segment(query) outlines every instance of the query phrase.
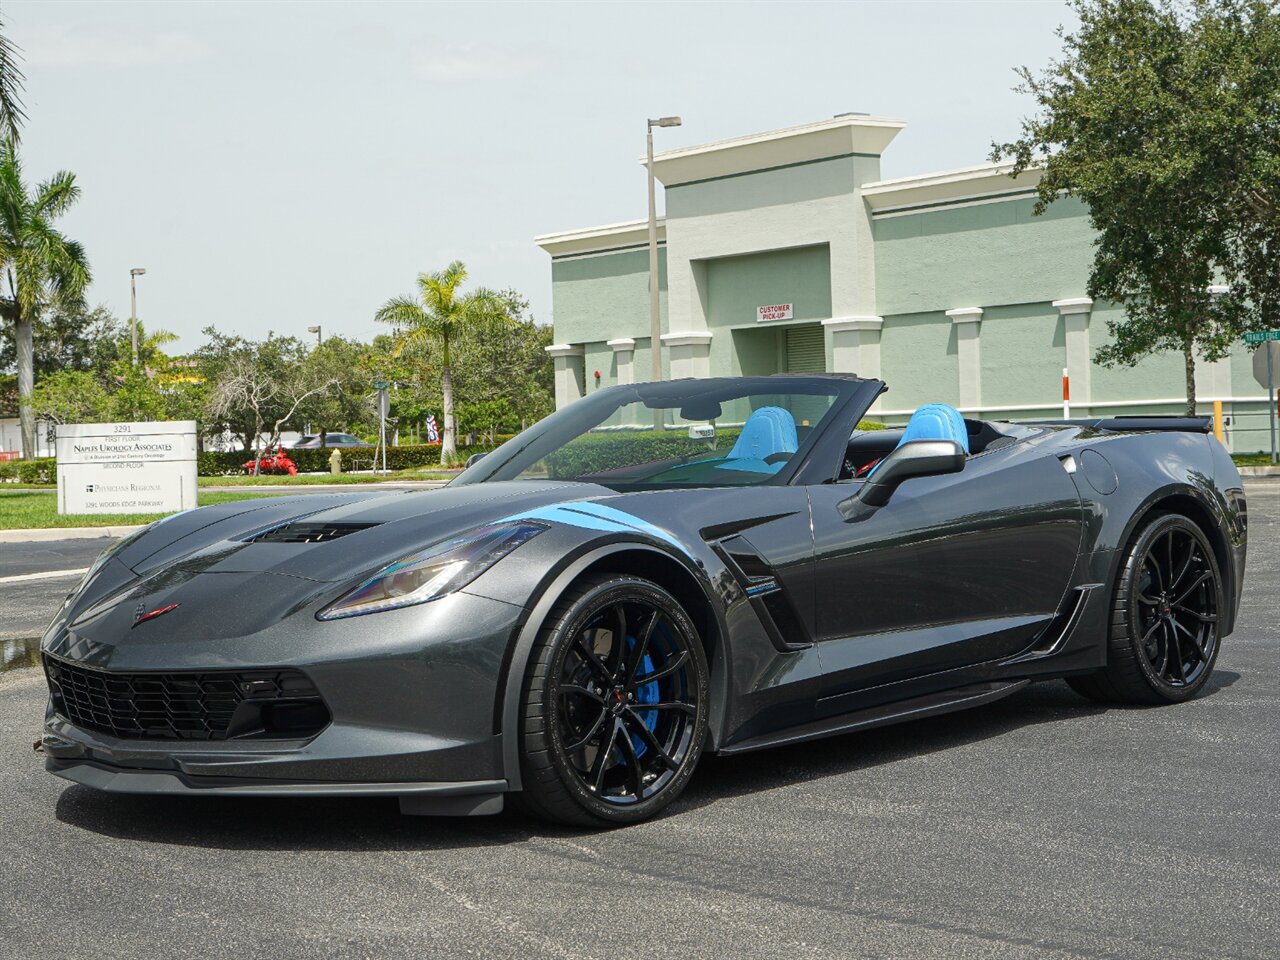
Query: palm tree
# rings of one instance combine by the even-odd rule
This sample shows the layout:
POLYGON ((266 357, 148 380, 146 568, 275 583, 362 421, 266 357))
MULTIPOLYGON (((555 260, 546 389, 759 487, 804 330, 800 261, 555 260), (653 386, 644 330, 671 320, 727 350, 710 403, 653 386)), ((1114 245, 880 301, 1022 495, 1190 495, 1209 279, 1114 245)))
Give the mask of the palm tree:
POLYGON ((52 303, 74 304, 80 300, 91 276, 83 247, 54 228, 54 221, 74 204, 80 193, 73 174, 61 171, 30 192, 22 179, 22 168, 12 139, 0 143, 0 317, 14 326, 17 361, 17 374, 22 441, 27 457, 35 450, 35 423, 30 401, 34 384, 33 321, 39 312, 52 303))
MULTIPOLYGON (((20 95, 25 77, 17 64, 18 56, 16 48, 4 34, 0 33, 0 136, 16 143, 19 138, 19 126, 26 117, 20 95)), ((4 25, 0 19, 0 31, 4 25)))
POLYGON ((376 313, 375 320, 393 324, 399 329, 400 337, 395 350, 396 357, 410 344, 432 344, 439 347, 441 363, 441 383, 443 399, 442 465, 451 462, 456 453, 451 347, 464 337, 478 332, 486 326, 506 320, 508 316, 503 297, 484 287, 461 296, 458 290, 468 275, 462 261, 453 261, 441 272, 418 274, 418 297, 397 297, 387 301, 376 313))

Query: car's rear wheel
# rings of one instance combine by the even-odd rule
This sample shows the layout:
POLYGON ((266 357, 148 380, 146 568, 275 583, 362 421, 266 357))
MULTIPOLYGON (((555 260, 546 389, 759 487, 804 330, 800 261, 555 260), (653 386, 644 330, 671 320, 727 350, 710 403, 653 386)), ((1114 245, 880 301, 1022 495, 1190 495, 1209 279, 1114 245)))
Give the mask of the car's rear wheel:
POLYGON ((1180 702, 1193 696, 1206 684, 1216 662, 1221 634, 1219 616, 1224 604, 1221 574, 1211 545, 1200 528, 1184 515, 1162 514, 1151 521, 1132 538, 1119 569, 1113 602, 1107 666, 1094 674, 1068 679, 1074 690, 1099 702, 1153 704, 1180 702))
POLYGON ((559 601, 535 642, 524 684, 521 720, 522 803, 536 814, 565 823, 588 825, 631 823, 651 817, 672 801, 685 788, 701 753, 707 729, 708 684, 705 654, 695 626, 677 600, 659 585, 633 576, 604 576, 578 584, 559 601))

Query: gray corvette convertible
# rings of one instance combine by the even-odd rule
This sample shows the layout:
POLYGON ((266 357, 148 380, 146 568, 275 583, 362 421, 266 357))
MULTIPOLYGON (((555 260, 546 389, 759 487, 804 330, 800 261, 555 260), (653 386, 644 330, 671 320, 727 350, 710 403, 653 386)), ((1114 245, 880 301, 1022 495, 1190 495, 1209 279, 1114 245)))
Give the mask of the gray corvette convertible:
POLYGON ((703 752, 736 753, 984 704, 1041 679, 1063 677, 1090 699, 1173 705, 1200 692, 1234 623, 1245 565, 1246 505, 1236 468, 1203 419, 1134 417, 1021 424, 968 420, 943 403, 923 406, 902 430, 857 428, 885 384, 843 375, 783 375, 619 386, 591 393, 476 462, 442 491, 329 493, 217 505, 172 516, 120 541, 100 557, 54 618, 41 646, 50 695, 42 744, 51 773, 104 791, 219 796, 395 795, 406 813, 495 813, 509 797, 545 818, 584 825, 633 822, 656 814, 684 790, 703 752))

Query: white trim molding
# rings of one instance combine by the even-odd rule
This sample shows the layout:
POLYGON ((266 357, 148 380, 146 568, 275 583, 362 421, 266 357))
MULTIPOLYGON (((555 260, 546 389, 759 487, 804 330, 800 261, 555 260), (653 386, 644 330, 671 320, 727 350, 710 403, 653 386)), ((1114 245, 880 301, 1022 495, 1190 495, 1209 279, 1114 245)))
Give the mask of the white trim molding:
POLYGON ((958 324, 975 322, 980 322, 984 313, 984 309, 980 307, 966 307, 962 308, 956 308, 945 311, 945 315, 951 319, 954 324, 958 324))
POLYGON ((1207 291, 1212 297, 1216 297, 1224 295, 1230 292, 1231 287, 1227 285, 1215 284, 1207 287, 1207 291))
POLYGON ((708 331, 684 331, 682 332, 672 332, 661 335, 661 340, 664 345, 671 348, 689 346, 706 346, 710 344, 713 334, 708 331))
POLYGON ((619 338, 606 341, 606 345, 610 347, 616 353, 626 352, 634 350, 636 342, 634 338, 619 338))
POLYGON ((822 325, 833 333, 837 333, 849 331, 880 331, 884 322, 882 317, 874 316, 864 317, 835 317, 823 320, 822 325))
POLYGON ((585 349, 583 345, 579 344, 553 344, 543 348, 552 358, 569 357, 580 357, 584 355, 585 349))
POLYGON ((1052 306, 1058 310, 1061 315, 1086 314, 1090 313, 1094 302, 1092 298, 1086 297, 1069 298, 1052 301, 1052 306))
POLYGON ((1034 165, 1015 177, 1011 176, 1015 164, 1011 160, 998 163, 988 163, 934 173, 864 183, 860 188, 863 199, 877 217, 893 211, 907 212, 910 208, 922 208, 987 198, 1009 199, 1008 195, 1028 192, 1038 187, 1043 171, 1042 166, 1034 165))
MULTIPOLYGON (((646 246, 648 241, 648 219, 641 219, 624 222, 570 230, 540 235, 534 238, 534 243, 553 257, 559 257, 615 250, 619 248, 646 246)), ((666 244, 666 228, 665 217, 659 217, 657 221, 658 243, 666 244)))

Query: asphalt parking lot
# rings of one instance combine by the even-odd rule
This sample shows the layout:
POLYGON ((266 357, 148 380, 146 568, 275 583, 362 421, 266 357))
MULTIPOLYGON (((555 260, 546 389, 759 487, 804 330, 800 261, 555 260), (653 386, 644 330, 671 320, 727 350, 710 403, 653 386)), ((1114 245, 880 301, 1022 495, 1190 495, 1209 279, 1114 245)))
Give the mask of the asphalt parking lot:
MULTIPOLYGON (((22 667, 0 675, 0 958, 250 957, 773 958, 828 957, 1013 958, 1273 958, 1280 954, 1280 596, 1280 482, 1250 484, 1250 565, 1240 624, 1224 646, 1208 692, 1183 706, 1145 710, 1099 709, 1056 682, 1037 685, 992 705, 964 713, 731 759, 708 758, 672 812, 654 823, 596 833, 551 828, 511 811, 493 819, 435 820, 400 817, 393 800, 158 799, 106 795, 47 776, 30 744, 39 734, 45 694, 39 670, 22 667)), ((0 644, 22 650, 75 579, 8 580, 28 573, 85 566, 102 543, 0 545, 0 644)))

